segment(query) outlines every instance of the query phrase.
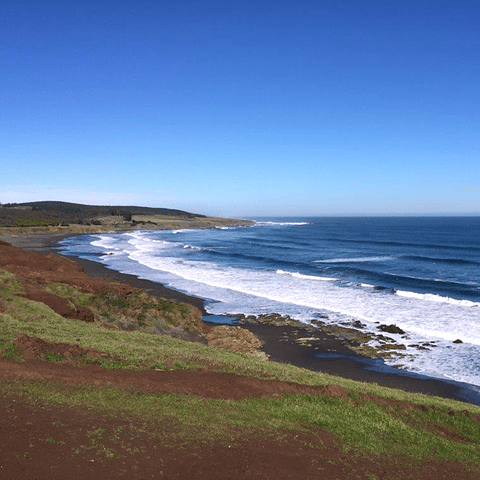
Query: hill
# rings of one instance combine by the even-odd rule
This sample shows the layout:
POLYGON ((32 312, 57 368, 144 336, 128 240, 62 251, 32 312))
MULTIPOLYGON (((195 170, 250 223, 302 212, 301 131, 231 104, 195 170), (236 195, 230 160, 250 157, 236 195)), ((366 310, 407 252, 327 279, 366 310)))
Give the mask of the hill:
POLYGON ((14 227, 80 224, 88 224, 101 222, 101 217, 120 217, 127 222, 131 222, 134 215, 157 215, 187 219, 205 218, 205 215, 196 214, 180 210, 173 209, 132 206, 97 206, 55 201, 37 201, 39 202, 16 203, 5 204, 0 207, 0 226, 14 227))
POLYGON ((26 203, 0 205, 0 234, 12 235, 45 233, 64 234, 76 234, 109 232, 148 229, 210 228, 228 226, 246 226, 254 223, 250 221, 213 217, 172 209, 131 206, 95 206, 53 201, 43 201, 26 203))

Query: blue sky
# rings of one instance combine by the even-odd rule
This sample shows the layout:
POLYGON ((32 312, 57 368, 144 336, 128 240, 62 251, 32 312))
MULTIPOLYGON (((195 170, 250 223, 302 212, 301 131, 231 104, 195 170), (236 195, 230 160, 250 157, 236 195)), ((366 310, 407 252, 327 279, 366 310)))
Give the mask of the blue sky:
POLYGON ((388 1, 179 0, 135 1, 5 1, 0 2, 0 65, 0 203, 40 200, 62 200, 82 203, 162 206, 221 216, 304 215, 480 214, 480 3, 476 1, 388 1))

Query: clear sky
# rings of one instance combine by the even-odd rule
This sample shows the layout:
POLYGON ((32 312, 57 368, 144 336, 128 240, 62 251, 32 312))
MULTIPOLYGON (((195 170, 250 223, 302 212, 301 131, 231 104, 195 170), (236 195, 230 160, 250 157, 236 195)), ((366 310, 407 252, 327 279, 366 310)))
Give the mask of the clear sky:
POLYGON ((0 203, 55 200, 94 204, 122 204, 166 207, 222 216, 304 215, 480 214, 480 2, 476 0, 158 0, 0 1, 0 203))

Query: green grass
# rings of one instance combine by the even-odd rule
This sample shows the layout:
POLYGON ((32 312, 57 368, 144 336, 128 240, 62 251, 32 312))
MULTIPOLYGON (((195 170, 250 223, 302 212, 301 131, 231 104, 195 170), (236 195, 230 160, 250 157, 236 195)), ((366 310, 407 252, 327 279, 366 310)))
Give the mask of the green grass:
POLYGON ((19 349, 14 346, 13 342, 9 341, 0 340, 0 351, 2 354, 3 358, 10 359, 18 360, 18 361, 22 359, 21 354, 19 349))
MULTIPOLYGON (((314 386, 337 384, 349 389, 351 395, 347 399, 307 395, 284 395, 279 398, 244 399, 239 401, 206 399, 191 395, 154 395, 109 387, 97 388, 90 385, 67 386, 51 381, 23 381, 0 378, 0 394, 17 394, 32 403, 41 402, 83 408, 126 419, 135 418, 147 423, 144 434, 166 442, 230 442, 246 435, 275 435, 287 431, 318 432, 325 429, 340 439, 344 448, 377 455, 402 455, 419 460, 433 457, 480 466, 480 427, 472 415, 446 415, 447 407, 458 412, 467 408, 471 414, 480 415, 480 408, 452 400, 409 393, 314 372, 289 365, 260 360, 256 357, 213 348, 200 343, 188 342, 162 335, 154 335, 138 330, 129 332, 105 329, 98 321, 91 324, 62 318, 44 305, 17 296, 23 289, 14 275, 0 271, 0 356, 21 361, 20 353, 14 346, 15 338, 22 333, 56 343, 73 343, 86 348, 93 348, 124 360, 98 359, 105 368, 138 370, 150 368, 163 369, 200 369, 214 367, 218 370, 238 375, 284 380, 314 386), (366 394, 422 405, 435 406, 431 411, 410 410, 406 412, 370 401, 361 401, 361 395, 366 394), (173 426, 167 429, 159 427, 166 424, 173 426)), ((58 295, 73 296, 89 305, 96 300, 69 287, 57 284, 48 287, 58 295)), ((103 448, 101 439, 107 434, 92 431, 87 448, 103 448)), ((157 309, 159 304, 151 305, 139 294, 134 300, 146 310, 157 309)), ((53 353, 45 359, 55 362, 63 360, 53 353)), ((111 308, 130 309, 131 305, 115 305, 111 308)), ((98 360, 83 356, 83 363, 89 363, 98 360)), ((108 457, 113 452, 107 449, 103 453, 108 457)), ((107 297, 115 303, 118 299, 107 297)))
POLYGON ((26 219, 18 218, 14 220, 14 222, 13 226, 18 227, 31 227, 46 226, 55 225, 59 223, 54 221, 49 220, 37 219, 26 219))
POLYGON ((378 455, 395 455, 408 456, 418 460, 434 457, 438 459, 459 461, 467 464, 480 465, 480 431, 475 420, 466 416, 449 417, 443 412, 421 412, 421 422, 417 426, 409 417, 393 415, 381 406, 373 402, 367 402, 360 406, 355 406, 347 399, 307 395, 285 395, 276 399, 269 398, 234 400, 205 399, 197 396, 144 394, 110 387, 96 388, 89 385, 68 387, 60 383, 45 381, 32 381, 16 382, 0 378, 0 391, 20 395, 31 402, 43 402, 92 409, 126 420, 134 418, 144 422, 157 440, 187 444, 191 442, 231 442, 252 434, 259 436, 273 436, 280 432, 296 431, 314 433, 320 430, 327 430, 340 438, 345 450, 353 449, 378 455), (465 441, 454 441, 432 433, 429 428, 440 422, 464 437, 465 441), (167 424, 171 426, 167 429, 158 427, 167 424))
POLYGON ((188 305, 161 298, 157 298, 140 291, 136 291, 125 297, 113 288, 104 291, 97 295, 90 294, 82 292, 68 285, 57 283, 49 283, 44 288, 49 292, 72 301, 76 304, 91 309, 98 322, 105 322, 125 330, 139 330, 151 333, 164 333, 181 338, 189 334, 200 334, 201 316, 199 311, 188 305))

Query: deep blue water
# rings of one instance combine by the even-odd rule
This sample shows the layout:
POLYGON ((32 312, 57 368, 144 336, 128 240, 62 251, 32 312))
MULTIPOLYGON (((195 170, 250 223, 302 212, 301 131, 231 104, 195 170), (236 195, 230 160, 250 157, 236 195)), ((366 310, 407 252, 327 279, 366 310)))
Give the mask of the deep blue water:
POLYGON ((263 258, 268 262, 282 261, 277 266, 299 267, 303 273, 333 276, 346 281, 371 283, 377 286, 421 293, 429 293, 459 299, 480 301, 480 217, 404 217, 368 218, 327 218, 306 219, 310 222, 302 228, 291 229, 286 233, 281 226, 264 230, 259 238, 249 241, 246 245, 241 242, 235 246, 241 254, 246 250, 248 256, 263 258))

